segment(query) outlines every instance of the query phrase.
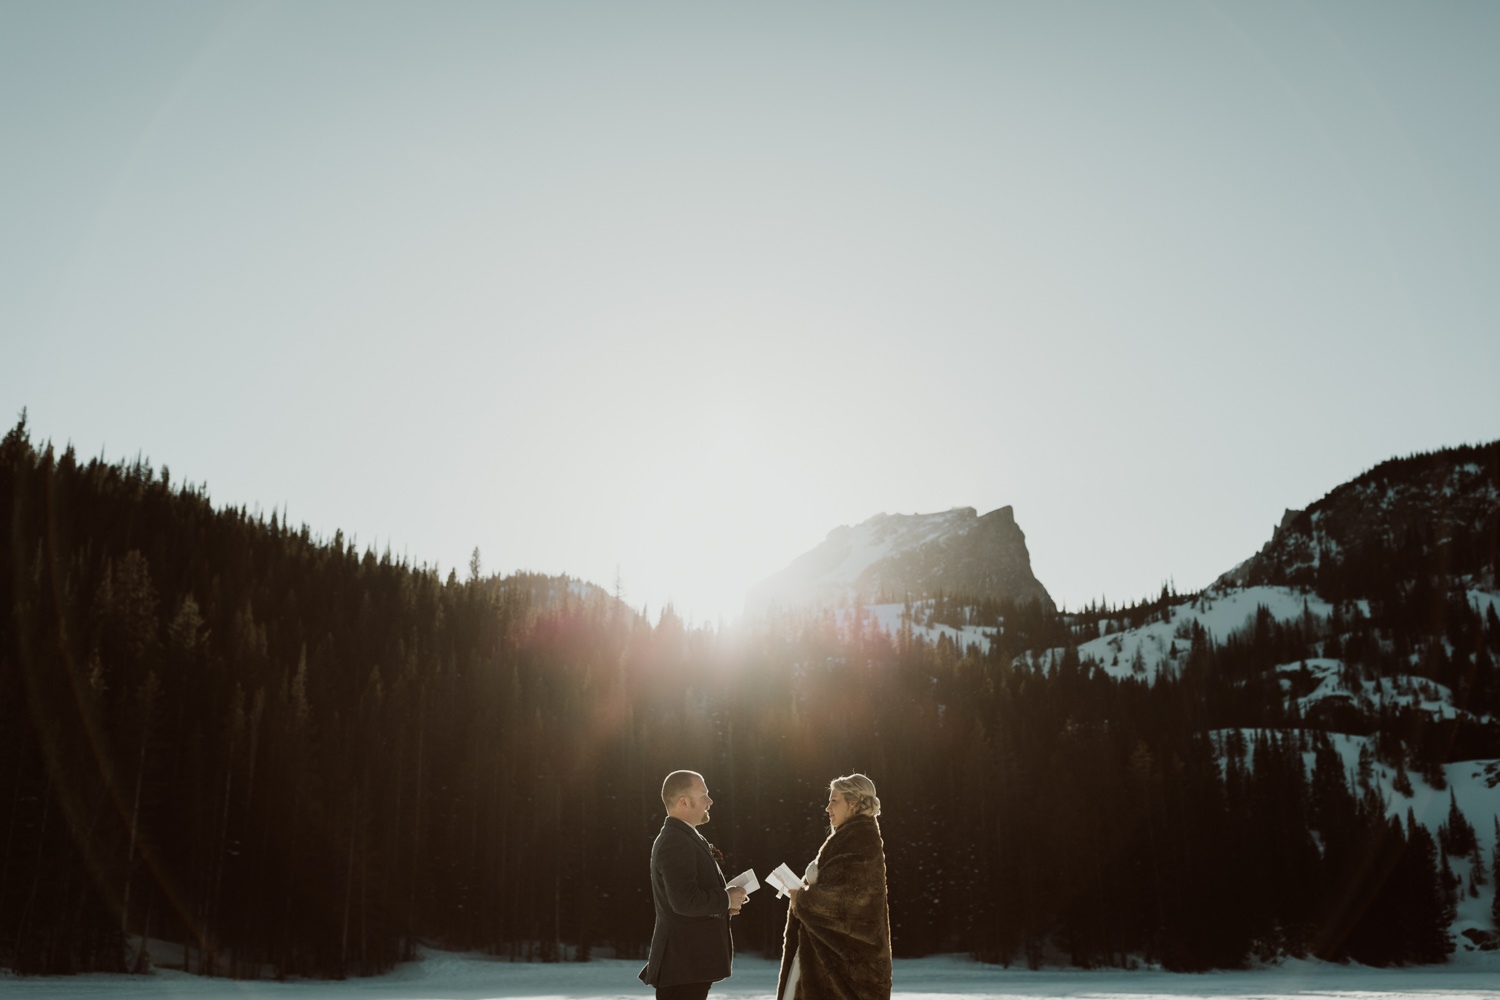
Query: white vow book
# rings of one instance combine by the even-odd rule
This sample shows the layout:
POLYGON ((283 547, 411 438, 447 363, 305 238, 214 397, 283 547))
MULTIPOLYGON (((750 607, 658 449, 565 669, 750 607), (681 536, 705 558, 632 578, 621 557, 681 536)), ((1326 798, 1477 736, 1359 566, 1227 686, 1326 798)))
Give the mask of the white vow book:
POLYGON ((757 880, 753 869, 747 869, 747 870, 729 881, 725 887, 743 887, 747 896, 757 890, 761 886, 757 880))
POLYGON ((805 888, 802 879, 792 872, 786 864, 782 863, 772 872, 767 877, 767 883, 777 890, 777 898, 786 897, 792 890, 798 890, 805 888))

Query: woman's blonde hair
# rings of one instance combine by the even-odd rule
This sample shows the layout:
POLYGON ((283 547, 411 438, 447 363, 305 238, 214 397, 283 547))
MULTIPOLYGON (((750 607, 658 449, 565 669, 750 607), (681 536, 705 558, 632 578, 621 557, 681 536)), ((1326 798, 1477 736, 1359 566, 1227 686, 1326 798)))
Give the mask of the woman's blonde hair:
POLYGON ((850 806, 852 815, 867 815, 878 817, 881 811, 880 804, 873 781, 864 774, 856 773, 833 779, 829 786, 830 790, 840 792, 850 806))

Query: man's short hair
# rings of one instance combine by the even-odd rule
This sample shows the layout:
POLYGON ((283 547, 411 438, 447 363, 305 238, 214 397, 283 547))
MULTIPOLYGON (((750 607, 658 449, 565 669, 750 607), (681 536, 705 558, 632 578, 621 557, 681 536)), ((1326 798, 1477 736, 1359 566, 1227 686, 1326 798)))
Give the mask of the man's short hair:
POLYGON ((688 770, 678 770, 668 775, 664 781, 661 791, 661 797, 664 805, 669 812, 680 796, 690 795, 695 783, 703 780, 699 773, 688 770))

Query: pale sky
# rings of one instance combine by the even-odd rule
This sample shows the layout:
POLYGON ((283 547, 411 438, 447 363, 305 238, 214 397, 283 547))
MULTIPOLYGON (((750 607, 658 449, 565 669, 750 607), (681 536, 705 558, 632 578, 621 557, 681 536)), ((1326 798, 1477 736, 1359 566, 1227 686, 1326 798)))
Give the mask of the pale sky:
POLYGON ((28 409, 33 438, 113 460, 142 454, 226 505, 288 509, 292 523, 461 573, 477 545, 487 572, 563 572, 613 586, 654 618, 667 600, 698 624, 736 617, 747 588, 845 525, 877 515, 1013 505, 1040 581, 1065 606, 1200 588, 1262 546, 1280 516, 1389 457, 1500 436, 1500 2, 983 2, 973 3, 281 2, 0 0, 0 418, 28 409))

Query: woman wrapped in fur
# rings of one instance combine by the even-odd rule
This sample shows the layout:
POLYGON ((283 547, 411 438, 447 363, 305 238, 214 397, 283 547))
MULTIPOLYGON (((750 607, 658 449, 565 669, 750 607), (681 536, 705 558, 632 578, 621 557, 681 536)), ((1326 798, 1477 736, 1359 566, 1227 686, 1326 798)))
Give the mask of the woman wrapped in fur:
POLYGON ((852 774, 831 781, 827 810, 832 829, 806 873, 804 890, 792 890, 777 995, 778 1000, 890 1000, 892 968, 884 850, 877 818, 881 807, 872 780, 862 774, 852 774))

